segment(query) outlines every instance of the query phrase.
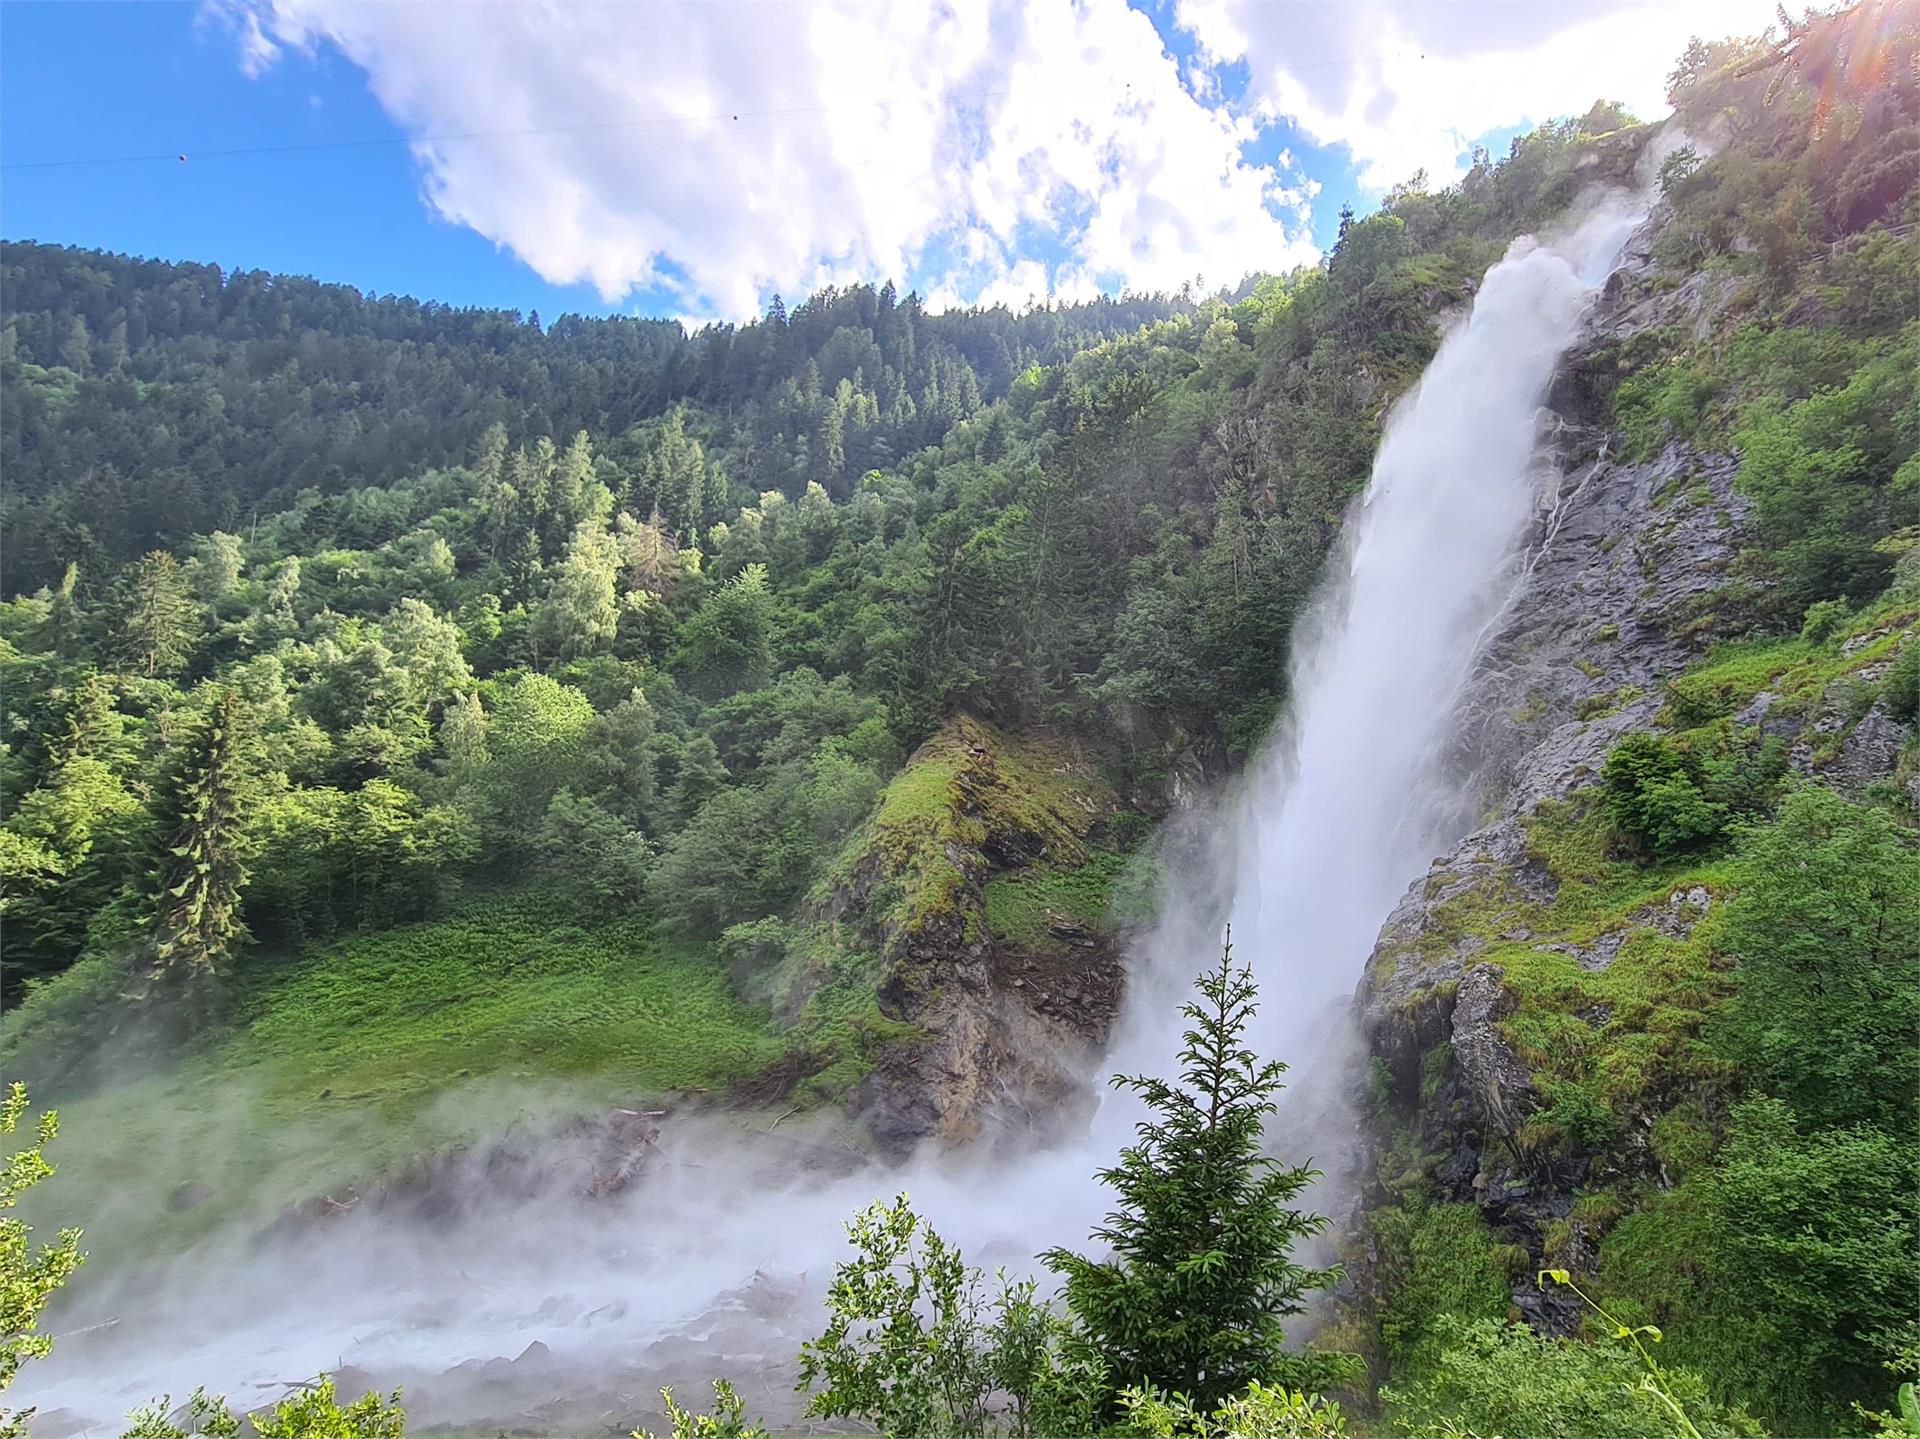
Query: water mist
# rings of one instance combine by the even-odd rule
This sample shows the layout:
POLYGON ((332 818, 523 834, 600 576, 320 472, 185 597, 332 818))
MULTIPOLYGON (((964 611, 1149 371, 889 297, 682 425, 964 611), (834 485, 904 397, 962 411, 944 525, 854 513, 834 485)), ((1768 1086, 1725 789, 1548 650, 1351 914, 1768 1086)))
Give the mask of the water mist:
MULTIPOLYGON (((1517 240, 1390 421, 1366 495, 1355 507, 1323 591, 1295 637, 1290 707, 1269 748, 1197 847, 1209 872, 1169 884, 1161 920, 1132 955, 1129 1003, 1113 1045, 1109 1068, 1166 1072, 1180 1035, 1177 1008, 1195 971, 1217 955, 1223 919, 1261 985, 1258 1049, 1289 1060, 1303 1092, 1328 1075, 1320 1110, 1297 1110, 1308 1146, 1344 1143, 1339 1101, 1352 1072, 1330 1056, 1346 1031, 1342 1014, 1384 917, 1433 854, 1467 827, 1441 780, 1442 748, 1483 639, 1513 595, 1534 494, 1541 400, 1585 310, 1648 209, 1645 198, 1609 196, 1558 237, 1517 240)), ((779 1372, 818 1315, 812 1296, 779 1316, 748 1299, 715 1300, 762 1269, 804 1279, 813 1297, 845 1250, 840 1224, 856 1207, 901 1189, 977 1262, 1018 1267, 1050 1244, 1081 1245, 1108 1198, 1090 1177, 1128 1137, 1135 1114, 1125 1096, 1109 1097, 1084 1140, 985 1173, 950 1159, 819 1183, 782 1180, 736 1127, 683 1134, 628 1203, 585 1213, 558 1203, 474 1208, 456 1225, 429 1231, 358 1215, 316 1233, 309 1253, 270 1256, 237 1243, 168 1276, 99 1276, 100 1299, 76 1305, 76 1324, 105 1311, 121 1316, 113 1329, 61 1343, 53 1359, 25 1370, 16 1398, 107 1426, 144 1399, 205 1383, 251 1405, 275 1396, 281 1383, 347 1363, 433 1389, 448 1366, 515 1356, 538 1339, 556 1368, 488 1401, 478 1373, 472 1412, 506 1418, 536 1395, 578 1385, 586 1372, 624 1372, 620 1395, 647 1393, 631 1366, 674 1335, 699 1349, 656 1348, 646 1373, 695 1392, 712 1373, 779 1372)))

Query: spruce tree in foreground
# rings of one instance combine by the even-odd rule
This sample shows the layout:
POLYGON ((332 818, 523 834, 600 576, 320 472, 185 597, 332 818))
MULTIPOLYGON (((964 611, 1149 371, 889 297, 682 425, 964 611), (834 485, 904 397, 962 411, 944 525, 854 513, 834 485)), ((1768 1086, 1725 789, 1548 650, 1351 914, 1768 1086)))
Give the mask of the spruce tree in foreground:
POLYGON ((1117 1385, 1148 1385, 1185 1396, 1201 1409, 1211 1409, 1253 1381, 1314 1391, 1341 1381, 1350 1368, 1342 1356, 1286 1354, 1282 1319, 1301 1310, 1303 1294, 1338 1281, 1339 1270, 1305 1268, 1290 1257, 1291 1246, 1325 1227, 1326 1219, 1289 1207, 1316 1172, 1304 1167, 1283 1167, 1262 1153, 1263 1131, 1287 1066, 1275 1060, 1262 1063, 1245 1042, 1245 1030, 1256 1008, 1251 970, 1233 963, 1230 936, 1219 963, 1196 982, 1200 998, 1182 1007, 1193 1025, 1185 1033, 1180 1082, 1120 1075, 1114 1082, 1140 1094, 1153 1113, 1137 1127, 1138 1138, 1100 1178, 1118 1193, 1118 1207, 1094 1234, 1112 1253, 1098 1260, 1056 1248, 1042 1257, 1065 1281, 1066 1303, 1117 1385))

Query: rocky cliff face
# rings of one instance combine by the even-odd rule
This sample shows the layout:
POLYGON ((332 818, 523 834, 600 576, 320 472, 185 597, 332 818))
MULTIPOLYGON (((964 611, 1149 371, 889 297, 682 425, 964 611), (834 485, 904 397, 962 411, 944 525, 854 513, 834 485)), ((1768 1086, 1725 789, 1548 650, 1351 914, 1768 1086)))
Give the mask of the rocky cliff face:
MULTIPOLYGON (((1653 728, 1674 697, 1668 682, 1701 662, 1712 642, 1746 627, 1738 565, 1747 507, 1733 486, 1737 457, 1673 444, 1653 459, 1622 460, 1603 399, 1612 358, 1636 333, 1662 327, 1705 329, 1740 301, 1737 294, 1699 278, 1671 287, 1645 252, 1632 255, 1595 309, 1588 336, 1551 391, 1548 430, 1552 455, 1518 593, 1485 651, 1459 737, 1458 771, 1483 820, 1408 891, 1383 928, 1356 1002, 1376 1065, 1377 1162, 1354 1234, 1362 1290, 1380 1298, 1390 1283, 1368 1214, 1407 1204, 1472 1206, 1491 1252, 1511 1254, 1512 1306, 1546 1329, 1571 1329, 1578 1306, 1540 1294, 1531 1279, 1538 1265, 1580 1267, 1612 1213, 1602 1197, 1642 1182, 1671 1187, 1676 1165, 1668 1139, 1709 1089, 1691 1042, 1726 980, 1704 924, 1721 899, 1715 878, 1614 863, 1592 791, 1605 756, 1626 732, 1653 728)), ((1739 735, 1783 740, 1794 768, 1850 792, 1896 779, 1904 732, 1881 705, 1858 702, 1916 616, 1910 613, 1848 642, 1837 662, 1801 666, 1716 691, 1739 735)))
POLYGON ((875 1141, 888 1153, 903 1153, 921 1141, 969 1142, 994 1129, 1051 1130, 1088 1101, 1082 1073, 1093 1062, 1118 1007, 1122 976, 1107 903, 1124 863, 1116 848, 1128 811, 1071 743, 1042 736, 1013 737, 961 716, 926 743, 889 787, 875 815, 847 847, 835 878, 813 911, 812 930, 830 952, 871 954, 877 1007, 889 1027, 853 1100, 875 1141))

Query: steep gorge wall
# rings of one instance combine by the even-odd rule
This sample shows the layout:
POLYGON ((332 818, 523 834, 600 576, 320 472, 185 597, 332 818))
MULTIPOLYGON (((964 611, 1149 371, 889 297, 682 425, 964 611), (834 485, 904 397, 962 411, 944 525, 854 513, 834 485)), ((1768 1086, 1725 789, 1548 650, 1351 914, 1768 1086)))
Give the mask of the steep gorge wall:
MULTIPOLYGON (((1483 652, 1457 738, 1456 770, 1482 821, 1409 889, 1384 925, 1355 1000, 1373 1065, 1370 1105, 1373 1149, 1348 1240, 1359 1326, 1340 1337, 1375 1352, 1396 1293, 1435 1279, 1408 1233, 1469 1225, 1481 1276, 1504 1268, 1512 1310, 1545 1329, 1568 1333, 1579 1320, 1578 1301, 1537 1289, 1535 1268, 1591 1266, 1599 1239, 1633 1193, 1675 1185, 1687 1147, 1675 1137, 1710 1118, 1717 1084, 1696 1043, 1706 1014, 1725 993, 1728 960, 1715 950, 1709 918, 1724 899, 1723 875, 1710 864, 1637 866, 1614 855, 1594 789, 1607 754, 1626 733, 1656 728, 1671 697, 1666 683, 1702 662, 1714 642, 1748 631, 1738 559, 1749 541, 1747 500, 1734 488, 1738 457, 1674 442, 1652 459, 1622 459, 1605 400, 1621 343, 1655 327, 1702 334, 1742 302, 1735 287, 1699 274, 1675 285, 1642 242, 1610 284, 1549 398, 1547 467, 1521 585, 1483 652)), ((1880 702, 1860 703, 1902 639, 1920 631, 1920 604, 1847 639, 1831 662, 1761 682, 1730 700, 1733 730, 1751 744, 1779 738, 1795 771, 1848 793, 1893 781, 1920 803, 1920 780, 1901 766, 1905 733, 1880 702)))

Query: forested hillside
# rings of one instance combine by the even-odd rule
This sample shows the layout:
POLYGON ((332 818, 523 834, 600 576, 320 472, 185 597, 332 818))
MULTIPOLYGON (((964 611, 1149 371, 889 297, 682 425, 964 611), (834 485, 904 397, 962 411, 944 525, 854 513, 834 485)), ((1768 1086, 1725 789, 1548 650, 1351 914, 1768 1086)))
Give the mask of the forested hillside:
MULTIPOLYGON (((9 982, 66 969, 98 925, 144 925, 186 815, 210 786, 246 785, 214 847, 237 847, 217 907, 262 940, 312 938, 419 915, 457 878, 525 878, 593 856, 590 890, 705 938, 791 906, 907 753, 956 711, 1017 724, 1068 722, 1151 798, 1181 744, 1241 753, 1278 703, 1287 627, 1369 462, 1381 413, 1432 353, 1438 312, 1463 297, 1505 236, 1554 211, 1608 149, 1591 138, 1620 120, 1600 110, 1538 134, 1444 193, 1410 191, 1347 231, 1325 269, 1256 282, 1240 301, 1119 301, 1059 310, 928 315, 890 289, 828 293, 736 332, 567 318, 547 333, 509 317, 366 299, 341 288, 10 244, 6 256, 11 685, 8 774, 18 894, 9 982), (740 877, 712 900, 674 875, 740 877)), ((237 947, 209 929, 179 973, 218 972, 237 947)))
MULTIPOLYGON (((534 1072, 580 1087, 586 1103, 680 1090, 796 1109, 844 1103, 881 1153, 973 1137, 1016 1079, 1058 1099, 1052 1051, 1104 1041, 1124 987, 1123 933, 1153 902, 1128 862, 1198 787, 1234 775, 1285 711, 1290 636, 1370 470, 1384 419, 1512 238, 1558 221, 1588 185, 1630 181, 1651 129, 1603 102, 1438 186, 1418 177, 1342 228, 1324 264, 1219 293, 933 314, 891 285, 824 292, 742 327, 468 311, 300 279, 7 241, 0 249, 0 470, 5 475, 2 1064, 65 1106, 76 1170, 166 1197, 208 1184, 212 1203, 150 1205, 119 1242, 168 1249, 444 1143, 433 1101, 456 1084, 534 1072), (162 1114, 176 1126, 178 1161, 127 1149, 162 1114), (245 1081, 242 1121, 214 1100, 245 1081)), ((1916 1346, 1916 726, 1920 697, 1920 53, 1911 7, 1873 5, 1760 43, 1696 45, 1671 81, 1684 146, 1666 162, 1642 262, 1606 292, 1619 319, 1554 387, 1562 428, 1642 498, 1592 529, 1590 567, 1502 651, 1479 721, 1504 746, 1559 744, 1578 759, 1485 796, 1509 827, 1468 841, 1396 915, 1367 974, 1368 1114, 1378 1161, 1343 1243, 1353 1272, 1325 1338, 1373 1366, 1361 1404, 1415 1432, 1531 1433, 1521 1317, 1551 1337, 1580 1330, 1579 1310, 1524 1299, 1536 1269, 1565 1267, 1635 1323, 1657 1322, 1730 1432, 1862 1432, 1916 1346)))
MULTIPOLYGON (((15 530, 49 555, 117 566, 157 539, 179 544, 195 533, 252 524, 314 490, 331 494, 471 460, 490 426, 503 425, 514 443, 589 431, 631 465, 640 462, 648 436, 632 429, 684 403, 708 413, 723 470, 709 490, 659 496, 673 525, 703 529, 770 487, 795 493, 814 480, 844 500, 861 475, 941 440, 953 424, 1005 394, 1022 371, 1192 307, 1182 301, 1106 299, 1063 310, 925 313, 915 295, 900 299, 892 286, 821 292, 788 314, 777 296, 763 323, 707 327, 690 336, 674 321, 566 316, 546 330, 537 315, 457 309, 306 280, 9 243, 0 262, 7 307, 0 359, 19 362, 0 442, 15 530)), ((58 576, 21 572, 10 584, 29 589, 58 576)))

